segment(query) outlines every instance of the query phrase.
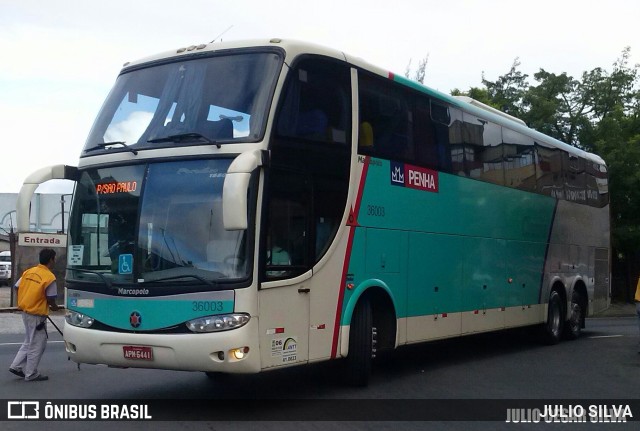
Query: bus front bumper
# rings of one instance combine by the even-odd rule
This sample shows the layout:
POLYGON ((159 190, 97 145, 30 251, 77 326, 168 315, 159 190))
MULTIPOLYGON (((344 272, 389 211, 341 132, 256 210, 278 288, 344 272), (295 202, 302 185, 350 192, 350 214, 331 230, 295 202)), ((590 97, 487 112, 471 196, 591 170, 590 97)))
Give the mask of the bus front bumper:
POLYGON ((83 328, 65 324, 64 335, 65 348, 71 360, 78 363, 103 364, 116 367, 147 368, 175 370, 233 373, 255 373, 261 371, 258 338, 258 319, 254 317, 243 327, 231 330, 219 332, 192 334, 152 334, 112 332, 83 328))

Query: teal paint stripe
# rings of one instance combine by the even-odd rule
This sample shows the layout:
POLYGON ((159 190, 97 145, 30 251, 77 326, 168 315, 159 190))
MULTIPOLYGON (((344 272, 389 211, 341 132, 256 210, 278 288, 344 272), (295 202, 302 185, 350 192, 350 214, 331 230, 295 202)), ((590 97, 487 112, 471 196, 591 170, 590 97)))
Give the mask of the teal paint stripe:
POLYGON ((354 236, 352 256, 348 271, 355 289, 345 292, 341 324, 349 324, 351 311, 361 292, 378 280, 389 292, 396 306, 397 317, 405 317, 532 304, 537 303, 541 286, 540 275, 543 271, 548 238, 556 203, 556 199, 443 173, 438 173, 439 191, 432 192, 391 185, 391 162, 376 158, 370 165, 358 220, 360 225, 354 236))
POLYGON ((358 220, 361 226, 422 232, 431 232, 467 236, 537 242, 546 242, 556 200, 550 197, 499 186, 493 184, 444 173, 438 172, 439 192, 433 192, 391 185, 392 167, 388 160, 374 159, 370 165, 358 220))
POLYGON ((106 325, 125 330, 146 331, 155 330, 174 326, 199 317, 221 314, 232 313, 234 308, 234 301, 170 300, 164 300, 158 301, 147 298, 95 298, 93 302, 93 307, 80 307, 72 304, 72 300, 68 301, 67 308, 87 315, 106 325), (130 321, 130 317, 133 312, 138 312, 141 317, 141 325, 137 328, 132 328, 130 321))

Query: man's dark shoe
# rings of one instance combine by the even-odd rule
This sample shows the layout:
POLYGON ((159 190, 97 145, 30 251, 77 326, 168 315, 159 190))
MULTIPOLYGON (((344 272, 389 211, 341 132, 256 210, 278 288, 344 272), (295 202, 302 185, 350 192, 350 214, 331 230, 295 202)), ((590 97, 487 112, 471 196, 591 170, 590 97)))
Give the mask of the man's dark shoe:
POLYGON ((25 374, 20 370, 15 369, 11 368, 9 368, 9 371, 15 375, 19 377, 24 378, 25 376, 25 374))
POLYGON ((37 377, 30 379, 25 380, 31 382, 38 381, 44 381, 48 380, 48 376, 40 375, 37 376, 37 377))

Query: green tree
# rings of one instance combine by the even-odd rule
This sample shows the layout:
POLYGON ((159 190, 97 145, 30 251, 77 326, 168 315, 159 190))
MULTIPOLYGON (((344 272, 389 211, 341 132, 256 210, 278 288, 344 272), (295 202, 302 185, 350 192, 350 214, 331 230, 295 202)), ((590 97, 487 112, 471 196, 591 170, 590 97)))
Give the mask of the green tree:
POLYGON ((467 92, 463 92, 456 88, 451 91, 451 95, 456 96, 467 96, 472 98, 487 105, 492 106, 492 101, 490 100, 489 91, 485 88, 473 87, 467 92))
POLYGON ((585 125, 586 116, 592 108, 588 105, 588 100, 582 91, 581 83, 565 73, 557 75, 541 69, 534 76, 535 81, 540 83, 536 86, 530 86, 523 96, 523 104, 526 108, 522 118, 530 127, 564 142, 576 146, 581 147, 578 137, 579 130, 585 125))
POLYGON ((508 73, 499 77, 496 81, 490 81, 485 78, 484 71, 482 74, 482 82, 486 89, 490 105, 508 114, 521 119, 526 111, 524 104, 524 98, 529 86, 527 80, 528 75, 522 73, 518 68, 521 64, 519 58, 515 58, 508 73))
POLYGON ((428 63, 429 57, 428 53, 424 58, 420 60, 417 69, 414 71, 413 78, 411 78, 411 59, 409 62, 405 71, 405 78, 412 79, 424 85, 424 81, 426 74, 426 67, 428 63))
POLYGON ((593 108, 590 120, 590 127, 583 130, 581 140, 593 142, 594 150, 604 158, 608 166, 612 229, 612 240, 615 257, 621 260, 620 272, 613 275, 626 281, 626 298, 631 300, 640 269, 640 96, 638 66, 629 66, 630 49, 626 48, 610 73, 598 68, 584 75, 583 79, 591 85, 590 97, 593 108))

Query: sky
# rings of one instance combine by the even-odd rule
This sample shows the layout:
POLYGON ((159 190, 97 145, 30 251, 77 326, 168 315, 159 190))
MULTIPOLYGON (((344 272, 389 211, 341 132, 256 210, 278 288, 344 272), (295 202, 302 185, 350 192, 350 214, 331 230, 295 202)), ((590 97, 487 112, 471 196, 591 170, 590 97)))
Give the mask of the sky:
MULTIPOLYGON (((413 65, 428 56, 425 84, 444 92, 481 86, 482 74, 491 81, 507 73, 517 57, 521 63, 520 70, 531 77, 539 69, 580 78, 583 72, 602 67, 610 71, 625 47, 631 47, 631 64, 640 63, 640 31, 637 26, 640 4, 637 0, 539 0, 535 1, 407 0, 386 1, 372 0, 233 0, 184 0, 180 2, 161 0, 0 0, 0 193, 17 193, 26 177, 39 168, 55 164, 75 165, 95 117, 124 63, 161 52, 220 39, 224 41, 274 37, 299 39, 338 49, 398 74, 404 74, 409 62, 413 65)), ((37 193, 69 193, 72 187, 69 181, 50 182, 39 187, 37 193)))

